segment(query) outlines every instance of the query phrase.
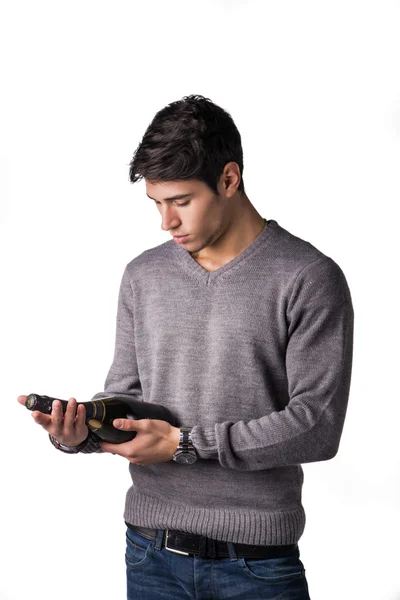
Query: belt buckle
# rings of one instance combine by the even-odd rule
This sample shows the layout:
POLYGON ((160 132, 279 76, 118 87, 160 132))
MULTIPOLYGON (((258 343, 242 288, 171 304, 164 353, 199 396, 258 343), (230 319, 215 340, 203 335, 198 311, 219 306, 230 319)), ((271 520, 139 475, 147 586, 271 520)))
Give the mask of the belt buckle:
POLYGON ((169 531, 170 530, 166 529, 165 536, 165 547, 168 551, 182 555, 189 556, 189 553, 187 552, 181 551, 168 547, 168 539, 169 531))

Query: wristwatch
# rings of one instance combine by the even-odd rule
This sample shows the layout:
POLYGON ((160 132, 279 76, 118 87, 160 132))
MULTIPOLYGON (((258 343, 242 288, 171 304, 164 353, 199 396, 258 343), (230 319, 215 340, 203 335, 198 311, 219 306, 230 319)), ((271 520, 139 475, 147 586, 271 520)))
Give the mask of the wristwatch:
POLYGON ((197 454, 192 442, 191 437, 191 432, 192 428, 184 427, 180 427, 180 437, 179 444, 176 451, 173 456, 173 460, 181 464, 193 464, 197 459, 197 454))

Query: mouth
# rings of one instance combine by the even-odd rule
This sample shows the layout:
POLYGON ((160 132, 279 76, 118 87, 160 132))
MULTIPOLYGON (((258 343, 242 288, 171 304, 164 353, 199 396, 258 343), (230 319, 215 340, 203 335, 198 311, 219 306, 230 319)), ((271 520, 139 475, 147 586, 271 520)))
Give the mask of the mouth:
POLYGON ((188 235, 178 236, 173 236, 174 241, 179 244, 184 244, 187 240, 189 236, 189 233, 188 235))

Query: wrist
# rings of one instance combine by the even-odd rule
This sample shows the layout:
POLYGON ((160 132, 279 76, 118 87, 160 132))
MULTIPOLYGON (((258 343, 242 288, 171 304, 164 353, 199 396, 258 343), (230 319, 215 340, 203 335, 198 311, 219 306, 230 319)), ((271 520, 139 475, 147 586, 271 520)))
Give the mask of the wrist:
POLYGON ((88 431, 87 437, 82 442, 75 446, 71 446, 64 444, 60 442, 53 436, 49 433, 49 438, 51 442, 57 449, 70 454, 75 454, 79 452, 84 448, 85 448, 87 444, 90 437, 90 433, 88 431))
POLYGON ((180 464, 193 464, 197 459, 197 453, 195 449, 191 437, 192 427, 179 427, 179 441, 175 452, 172 458, 176 462, 180 464))
POLYGON ((172 425, 171 441, 172 451, 174 454, 179 444, 180 436, 180 428, 178 427, 173 427, 172 425))

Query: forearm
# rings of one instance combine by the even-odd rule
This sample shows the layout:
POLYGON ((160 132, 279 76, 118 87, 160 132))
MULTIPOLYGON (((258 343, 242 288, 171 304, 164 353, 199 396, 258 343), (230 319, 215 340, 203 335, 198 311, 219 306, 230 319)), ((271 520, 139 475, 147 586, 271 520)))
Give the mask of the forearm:
POLYGON ((239 470, 260 470, 291 465, 328 460, 336 455, 341 437, 347 405, 348 387, 344 384, 336 392, 319 418, 304 404, 293 403, 280 412, 274 412, 264 417, 247 422, 241 421, 234 423, 228 422, 218 423, 213 427, 194 426, 192 432, 192 440, 200 458, 218 460, 222 467, 239 470))

